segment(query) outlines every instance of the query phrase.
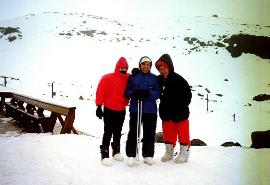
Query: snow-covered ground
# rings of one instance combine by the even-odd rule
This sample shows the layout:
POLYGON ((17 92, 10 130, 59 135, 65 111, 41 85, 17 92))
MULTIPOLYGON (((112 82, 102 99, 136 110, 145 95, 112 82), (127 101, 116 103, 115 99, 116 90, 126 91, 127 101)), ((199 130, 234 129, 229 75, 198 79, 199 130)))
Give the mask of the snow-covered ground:
POLYGON ((126 160, 122 162, 114 161, 111 167, 101 166, 99 149, 100 140, 89 136, 37 134, 29 134, 14 136, 9 134, 0 137, 1 150, 0 157, 0 185, 52 185, 65 185, 69 184, 76 185, 86 184, 93 185, 125 185, 123 184, 135 185, 139 184, 150 185, 156 184, 165 185, 169 184, 176 185, 246 185, 268 185, 270 181, 269 173, 270 171, 270 149, 260 149, 260 150, 236 147, 192 147, 189 163, 181 164, 177 164, 172 161, 165 163, 159 160, 165 150, 163 144, 156 144, 155 165, 149 166, 141 161, 138 165, 131 167, 127 167, 126 160))
MULTIPOLYGON (((192 49, 194 46, 188 43, 185 38, 195 38, 206 43, 209 41, 216 42, 223 36, 229 37, 234 34, 242 33, 259 36, 270 36, 269 18, 268 13, 270 8, 268 1, 209 1, 205 2, 167 0, 165 4, 161 1, 144 1, 140 4, 136 1, 122 1, 122 7, 110 2, 108 7, 118 11, 118 16, 110 14, 108 9, 99 12, 94 3, 85 5, 85 0, 75 1, 45 1, 37 5, 33 0, 11 1, 2 0, 0 4, 0 28, 14 27, 20 32, 5 35, 0 31, 0 76, 7 76, 7 87, 25 94, 56 102, 68 103, 77 107, 74 127, 87 135, 82 135, 18 134, 14 132, 0 135, 0 185, 9 184, 13 185, 26 184, 135 184, 223 184, 235 184, 268 185, 270 169, 269 149, 256 150, 247 148, 251 145, 250 133, 259 130, 269 130, 270 112, 270 101, 258 102, 251 100, 254 96, 265 93, 269 95, 270 87, 270 61, 251 54, 244 54, 234 59, 224 47, 199 47, 197 51, 192 49), (142 163, 133 168, 127 167, 126 162, 114 162, 113 168, 107 168, 101 165, 99 151, 103 129, 103 122, 95 117, 95 92, 98 81, 102 75, 113 71, 116 62, 120 56, 126 57, 131 69, 138 66, 138 61, 141 56, 148 55, 154 62, 164 53, 169 53, 172 57, 177 72, 187 79, 192 87, 193 97, 190 107, 190 127, 191 139, 198 138, 207 143, 208 147, 192 147, 190 161, 185 164, 177 165, 172 162, 163 163, 159 160, 164 150, 161 144, 156 144, 155 165, 150 167, 142 163), (226 141, 239 142, 243 147, 224 148, 219 146, 226 141), (51 83, 54 83, 55 98, 51 98, 51 83), (15 40, 9 42, 9 36, 16 36, 15 40), (206 3, 208 11, 202 8, 206 3), (81 95, 85 100, 78 100, 81 95), (209 99, 207 111, 207 94, 209 99)), ((123 154, 128 128, 128 113, 123 127, 122 148, 123 154)), ((159 119, 157 132, 161 131, 161 123, 159 119)), ((105 1, 100 1, 98 7, 104 6, 105 1)), ((151 72, 159 74, 154 67, 151 72)), ((5 82, 0 78, 0 85, 5 82)))

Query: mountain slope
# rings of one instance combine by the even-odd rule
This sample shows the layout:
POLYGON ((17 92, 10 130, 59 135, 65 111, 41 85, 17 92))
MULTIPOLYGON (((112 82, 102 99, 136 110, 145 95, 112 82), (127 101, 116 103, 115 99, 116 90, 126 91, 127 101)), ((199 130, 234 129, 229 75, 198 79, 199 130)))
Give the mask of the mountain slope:
MULTIPOLYGON (((154 20, 150 22, 146 19, 137 18, 127 23, 103 17, 80 13, 43 12, 38 14, 33 14, 0 22, 0 66, 0 74, 11 77, 8 81, 7 86, 22 90, 26 93, 43 95, 50 98, 50 85, 53 81, 57 97, 67 99, 83 96, 85 100, 93 101, 95 96, 95 90, 100 77, 105 73, 113 71, 116 60, 121 56, 125 56, 130 64, 130 68, 137 67, 139 58, 144 55, 149 55, 154 62, 164 53, 169 53, 172 57, 177 72, 187 79, 192 88, 193 96, 191 107, 191 120, 195 123, 192 127, 195 136, 201 136, 200 130, 195 129, 203 125, 213 133, 219 136, 225 132, 232 138, 241 134, 245 129, 245 143, 249 138, 249 134, 253 129, 267 129, 269 103, 265 102, 258 103, 251 100, 255 95, 270 92, 269 77, 270 65, 269 60, 250 50, 245 50, 236 56, 230 54, 229 45, 233 48, 242 45, 235 42, 242 39, 241 35, 245 35, 244 39, 250 38, 257 40, 261 38, 269 39, 269 25, 263 25, 244 23, 237 20, 223 18, 216 15, 209 17, 174 17, 154 20), (231 116, 236 114, 236 122, 231 116)), ((152 72, 158 74, 157 70, 153 67, 152 72)))

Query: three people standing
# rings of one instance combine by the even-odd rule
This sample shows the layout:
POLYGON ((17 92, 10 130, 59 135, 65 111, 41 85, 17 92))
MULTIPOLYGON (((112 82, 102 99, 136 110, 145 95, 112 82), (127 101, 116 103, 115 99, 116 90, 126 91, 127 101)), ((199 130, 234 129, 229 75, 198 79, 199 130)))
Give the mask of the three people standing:
POLYGON ((142 143, 142 154, 145 163, 152 165, 154 162, 153 158, 155 150, 155 138, 157 119, 157 105, 156 100, 160 97, 159 114, 162 121, 163 136, 163 140, 165 144, 166 151, 160 160, 164 162, 174 159, 174 149, 176 145, 177 139, 180 144, 180 151, 178 155, 175 159, 176 163, 188 162, 190 144, 189 121, 189 105, 191 101, 192 95, 190 87, 187 81, 180 75, 175 72, 171 57, 167 54, 163 54, 156 62, 155 65, 160 74, 158 77, 150 72, 152 66, 152 62, 150 58, 146 56, 142 57, 139 61, 139 69, 131 75, 127 73, 128 68, 128 64, 125 58, 121 57, 117 62, 114 73, 104 75, 99 82, 96 94, 96 106, 97 104, 96 116, 104 120, 104 132, 100 148, 102 163, 108 166, 113 164, 109 157, 109 151, 110 141, 113 136, 113 141, 111 144, 113 151, 113 156, 115 160, 123 161, 123 157, 120 152, 120 141, 122 128, 126 113, 125 108, 130 100, 129 113, 130 111, 129 130, 126 145, 126 154, 128 158, 127 164, 132 167, 136 162, 136 158, 139 131, 138 124, 139 115, 138 112, 142 112, 140 116, 143 130, 142 143))

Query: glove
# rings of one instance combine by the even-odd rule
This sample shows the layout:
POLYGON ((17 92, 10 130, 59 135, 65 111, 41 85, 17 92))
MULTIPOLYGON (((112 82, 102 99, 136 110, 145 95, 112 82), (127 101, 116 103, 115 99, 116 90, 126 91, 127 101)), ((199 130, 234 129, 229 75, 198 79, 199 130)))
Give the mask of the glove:
POLYGON ((139 100, 141 100, 146 97, 149 96, 149 91, 148 90, 140 89, 134 92, 134 97, 139 100))
POLYGON ((138 68, 133 68, 131 71, 132 75, 134 75, 134 76, 138 74, 140 71, 140 69, 138 68))
POLYGON ((100 119, 102 119, 103 115, 103 111, 101 107, 102 106, 98 106, 96 110, 96 116, 100 119))

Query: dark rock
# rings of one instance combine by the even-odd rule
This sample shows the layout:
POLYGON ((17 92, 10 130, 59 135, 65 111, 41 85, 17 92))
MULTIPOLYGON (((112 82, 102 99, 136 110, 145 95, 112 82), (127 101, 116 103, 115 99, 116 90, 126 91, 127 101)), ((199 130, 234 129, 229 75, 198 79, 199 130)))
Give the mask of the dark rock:
POLYGON ((257 101, 261 101, 270 100, 270 95, 265 94, 262 94, 258 95, 254 97, 253 96, 253 100, 257 101))
POLYGON ((0 39, 4 37, 2 36, 6 36, 8 38, 5 40, 9 40, 9 42, 11 42, 17 39, 17 38, 21 39, 22 37, 22 35, 18 27, 17 28, 9 27, 0 27, 0 39))
POLYGON ((205 42, 193 37, 185 37, 184 40, 185 41, 189 44, 194 46, 193 48, 189 49, 188 54, 189 54, 193 51, 201 51, 201 48, 213 47, 214 45, 216 48, 226 48, 226 49, 231 55, 234 58, 238 57, 242 55, 242 53, 248 53, 253 54, 260 57, 264 59, 270 59, 270 54, 269 50, 270 46, 270 37, 264 36, 258 36, 254 35, 244 34, 240 33, 242 34, 236 34, 229 36, 225 35, 221 36, 219 36, 218 42, 210 41, 205 42), (228 45, 227 47, 225 46, 228 45))
POLYGON ((9 42, 11 42, 15 40, 16 38, 16 36, 9 36, 8 38, 9 42))
POLYGON ((191 142, 191 146, 207 146, 207 144, 201 140, 199 139, 192 139, 191 142))
POLYGON ((252 143, 250 147, 253 148, 259 149, 260 148, 270 148, 270 130, 266 130, 268 131, 256 131, 251 133, 251 137, 252 143))
POLYGON ((226 41, 229 45, 229 46, 225 48, 230 52, 232 57, 237 57, 241 56, 242 53, 247 53, 254 54, 264 59, 270 59, 270 54, 269 50, 270 46, 270 37, 262 36, 258 36, 246 34, 235 34, 237 35, 233 35, 229 38, 224 40, 225 43, 226 41))
POLYGON ((234 142, 236 143, 229 141, 231 142, 226 142, 221 145, 221 146, 226 147, 238 146, 241 147, 241 146, 238 142, 234 142))
POLYGON ((204 95, 200 93, 198 93, 198 96, 204 97, 204 95))
POLYGON ((0 30, 2 30, 1 33, 2 31, 3 35, 7 35, 13 33, 20 33, 19 28, 7 27, 6 28, 2 27, 1 28, 0 30))
POLYGON ((80 31, 80 33, 84 34, 91 37, 94 37, 94 33, 95 34, 97 30, 83 30, 85 31, 80 31))

